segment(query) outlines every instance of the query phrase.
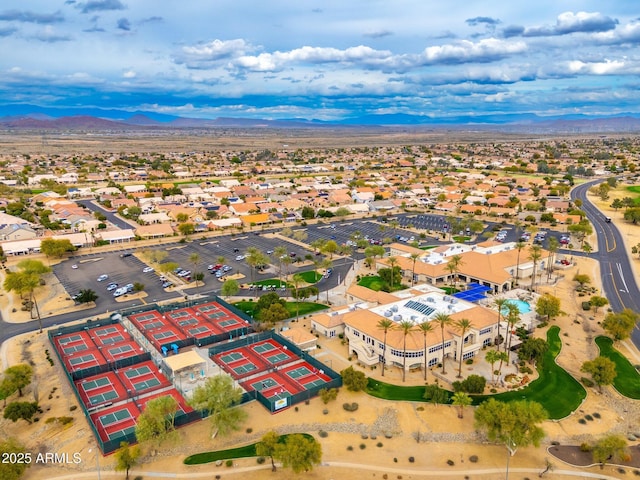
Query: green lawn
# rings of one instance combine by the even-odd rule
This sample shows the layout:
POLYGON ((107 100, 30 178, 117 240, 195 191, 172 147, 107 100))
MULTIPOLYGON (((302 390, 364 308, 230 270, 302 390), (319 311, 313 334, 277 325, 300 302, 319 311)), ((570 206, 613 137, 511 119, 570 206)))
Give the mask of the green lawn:
MULTIPOLYGON (((298 311, 300 316, 306 315, 329 308, 327 305, 311 302, 299 302, 298 311)), ((237 308, 245 312, 253 317, 256 304, 256 302, 250 301, 241 301, 232 304, 237 308)), ((291 317, 295 317, 296 313, 296 302, 286 302, 285 306, 291 317)))
MULTIPOLYGON (((544 358, 538 366, 539 377, 524 388, 495 395, 473 395, 473 404, 477 405, 492 397, 501 401, 508 401, 525 399, 541 403, 548 413, 550 419, 561 419, 575 411, 586 396, 586 391, 578 381, 556 364, 555 360, 561 349, 562 343, 559 336, 559 328, 554 326, 550 328, 547 334, 547 340, 550 346, 544 358)), ((370 395, 380 398, 397 401, 411 401, 418 402, 423 401, 424 387, 420 386, 407 387, 388 384, 370 379, 366 390, 370 395)), ((447 392, 451 396, 452 392, 447 392)))
MULTIPOLYGON (((372 290, 377 291, 381 291, 385 287, 385 283, 380 276, 369 275, 368 276, 362 277, 358 283, 358 285, 363 286, 372 290)), ((392 291, 402 290, 408 288, 406 285, 401 284, 399 285, 394 285, 392 291)))
POLYGON ((376 291, 380 291, 384 284, 383 280, 378 276, 371 275, 367 276, 361 278, 357 285, 363 286, 372 290, 376 291))
POLYGON ((616 365, 616 370, 617 374, 613 384, 616 390, 623 396, 633 399, 640 399, 640 375, 634 366, 618 350, 613 347, 613 341, 608 337, 600 336, 594 339, 600 350, 601 355, 613 361, 616 365))
MULTIPOLYGON (((189 465, 196 465, 214 462, 220 460, 226 460, 231 459, 253 457, 257 456, 256 451, 256 443, 244 446, 230 449, 208 452, 203 452, 189 456, 184 460, 184 464, 189 465)), ((279 443, 283 443, 288 435, 283 435, 278 439, 279 443)), ((302 435, 310 439, 314 439, 311 435, 304 433, 302 435)))
POLYGON ((307 271, 298 273, 299 276, 306 282, 310 284, 312 284, 318 282, 323 276, 324 275, 318 273, 318 272, 311 270, 312 271, 307 271))

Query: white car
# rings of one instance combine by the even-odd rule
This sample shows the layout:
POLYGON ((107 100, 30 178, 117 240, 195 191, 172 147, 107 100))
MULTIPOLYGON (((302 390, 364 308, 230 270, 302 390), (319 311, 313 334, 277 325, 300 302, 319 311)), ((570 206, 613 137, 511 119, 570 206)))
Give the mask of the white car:
POLYGON ((101 282, 108 279, 109 278, 107 274, 101 274, 97 279, 98 282, 101 282))
POLYGON ((147 266, 149 267, 146 267, 142 270, 144 274, 145 273, 149 273, 154 271, 154 269, 155 268, 147 266))
POLYGON ((78 265, 76 264, 74 264, 70 267, 73 269, 78 269, 78 265))
POLYGON ((245 259, 246 258, 245 255, 240 255, 236 256, 235 260, 237 261, 241 261, 245 259))

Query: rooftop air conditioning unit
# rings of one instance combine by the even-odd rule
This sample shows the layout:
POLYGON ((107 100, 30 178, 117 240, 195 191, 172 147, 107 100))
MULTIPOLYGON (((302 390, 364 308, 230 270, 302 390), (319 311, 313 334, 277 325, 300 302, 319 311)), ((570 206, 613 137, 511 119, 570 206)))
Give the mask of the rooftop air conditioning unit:
POLYGON ((435 299, 432 297, 427 297, 426 300, 429 303, 435 303, 435 299))
POLYGON ((449 298, 451 298, 447 295, 446 294, 443 298, 443 299, 445 302, 449 301, 449 298))
POLYGON ((459 301, 455 298, 452 298, 451 301, 452 304, 455 304, 459 301))
POLYGON ((391 309, 393 312, 397 312, 398 311, 398 307, 397 305, 393 305, 391 308, 391 309))
POLYGON ((393 319, 394 321, 398 321, 398 322, 402 320, 402 315, 398 314, 399 315, 394 315, 393 319))
POLYGON ((391 310, 387 310, 384 312, 384 316, 387 317, 391 317, 393 312, 391 310))
POLYGON ((452 304, 450 304, 446 307, 448 307, 449 310, 450 308, 450 310, 454 308, 452 304))

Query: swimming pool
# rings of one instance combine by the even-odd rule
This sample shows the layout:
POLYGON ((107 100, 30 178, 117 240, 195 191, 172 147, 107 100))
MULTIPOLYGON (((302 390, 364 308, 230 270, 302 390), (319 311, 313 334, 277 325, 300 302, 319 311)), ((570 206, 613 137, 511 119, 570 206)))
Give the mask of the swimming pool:
MULTIPOLYGON (((525 301, 518 299, 511 299, 507 300, 507 304, 508 303, 516 306, 521 314, 527 313, 531 312, 531 307, 529 303, 525 301)), ((503 307, 502 312, 504 314, 508 313, 508 311, 507 307, 503 307)))

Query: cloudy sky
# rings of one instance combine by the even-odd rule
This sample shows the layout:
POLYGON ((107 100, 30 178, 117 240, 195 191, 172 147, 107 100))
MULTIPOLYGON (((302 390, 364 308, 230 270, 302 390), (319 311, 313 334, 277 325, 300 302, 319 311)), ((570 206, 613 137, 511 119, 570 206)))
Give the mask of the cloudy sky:
POLYGON ((0 5, 0 106, 18 103, 60 107, 77 106, 149 111, 190 117, 211 118, 223 116, 270 118, 299 118, 331 120, 374 114, 406 114, 442 117, 495 113, 582 114, 598 115, 640 111, 640 12, 634 0, 538 0, 534 1, 474 0, 113 0, 4 0, 0 5))

